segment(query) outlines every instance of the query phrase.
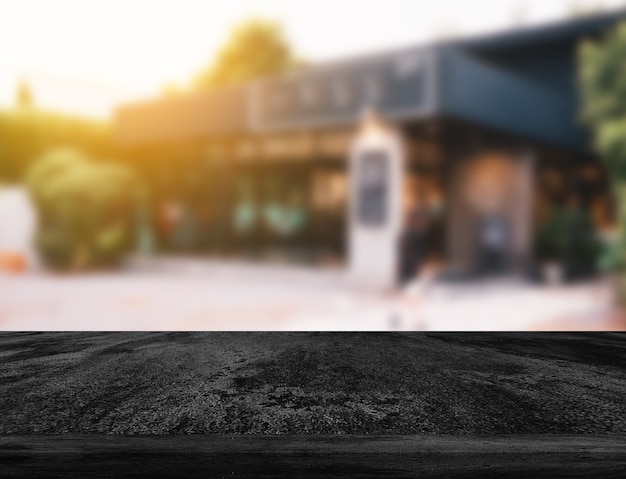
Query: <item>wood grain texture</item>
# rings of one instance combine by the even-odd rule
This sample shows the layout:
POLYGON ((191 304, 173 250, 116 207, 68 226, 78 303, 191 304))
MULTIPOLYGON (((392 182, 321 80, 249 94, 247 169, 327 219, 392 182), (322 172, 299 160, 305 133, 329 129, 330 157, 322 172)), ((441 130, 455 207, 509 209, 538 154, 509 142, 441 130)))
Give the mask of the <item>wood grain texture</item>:
POLYGON ((63 435, 59 436, 0 436, 0 476, 12 478, 164 477, 217 478, 359 477, 366 478, 386 477, 471 478, 623 478, 626 467, 626 437, 571 436, 463 437, 439 436, 398 436, 394 437, 354 436, 178 436, 144 437, 63 435))

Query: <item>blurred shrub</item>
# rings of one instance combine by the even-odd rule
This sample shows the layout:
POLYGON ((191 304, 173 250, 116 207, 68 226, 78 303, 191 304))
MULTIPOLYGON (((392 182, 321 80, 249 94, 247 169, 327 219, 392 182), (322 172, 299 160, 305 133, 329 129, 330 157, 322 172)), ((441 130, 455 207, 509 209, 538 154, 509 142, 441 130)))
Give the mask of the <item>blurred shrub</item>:
POLYGON ((553 262, 561 264, 566 279, 579 279, 592 275, 595 271, 598 259, 602 252, 600 245, 595 237, 591 218, 582 208, 572 207, 568 207, 555 210, 548 221, 538 230, 535 242, 535 254, 543 262, 553 262))
POLYGON ((600 246, 600 253, 598 256, 597 266, 599 271, 603 273, 612 273, 620 270, 622 262, 620 255, 621 246, 618 241, 610 241, 604 240, 600 246))
POLYGON ((85 269, 115 265, 130 246, 138 184, 131 171, 120 165, 94 161, 78 152, 71 150, 58 150, 45 155, 34 164, 27 176, 27 186, 39 213, 39 227, 35 244, 45 263, 57 269, 85 269))

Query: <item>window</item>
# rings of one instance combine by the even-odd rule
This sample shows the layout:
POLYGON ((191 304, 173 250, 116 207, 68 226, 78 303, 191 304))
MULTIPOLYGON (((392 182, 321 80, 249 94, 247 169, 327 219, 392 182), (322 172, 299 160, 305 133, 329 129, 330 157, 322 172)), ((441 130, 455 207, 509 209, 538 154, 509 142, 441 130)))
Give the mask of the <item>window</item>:
POLYGON ((363 153, 359 163, 357 178, 357 190, 358 194, 357 201, 357 209, 358 221, 363 224, 373 226, 379 226, 384 224, 387 219, 388 185, 388 179, 389 159, 386 153, 382 151, 372 151, 363 153))

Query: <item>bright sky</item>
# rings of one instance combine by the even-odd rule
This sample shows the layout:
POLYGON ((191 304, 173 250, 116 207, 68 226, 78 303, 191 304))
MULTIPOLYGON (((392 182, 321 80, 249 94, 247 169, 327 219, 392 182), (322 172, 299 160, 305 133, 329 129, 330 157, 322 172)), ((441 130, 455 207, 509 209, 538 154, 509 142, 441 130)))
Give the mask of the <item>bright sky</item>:
POLYGON ((610 8, 626 5, 625 0, 400 0, 9 0, 0 0, 0 107, 13 104, 18 80, 25 77, 31 85, 37 104, 43 107, 105 118, 117 104, 133 99, 149 97, 159 93, 166 83, 185 85, 199 69, 210 62, 236 23, 254 16, 277 20, 283 25, 296 51, 303 57, 313 61, 334 58, 422 42, 451 33, 461 35, 491 31, 510 27, 516 20, 531 24, 562 18, 575 5, 585 7, 601 5, 610 8))

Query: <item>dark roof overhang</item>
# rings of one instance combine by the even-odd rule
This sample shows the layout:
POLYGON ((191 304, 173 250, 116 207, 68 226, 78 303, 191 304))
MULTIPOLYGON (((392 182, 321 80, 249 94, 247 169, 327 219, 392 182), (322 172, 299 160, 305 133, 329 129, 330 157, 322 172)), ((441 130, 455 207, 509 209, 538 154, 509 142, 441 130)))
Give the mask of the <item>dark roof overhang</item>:
POLYGON ((451 117, 571 149, 586 149, 586 136, 576 122, 576 105, 556 91, 545 88, 504 70, 495 68, 472 55, 480 49, 535 48, 544 41, 571 41, 602 32, 626 18, 626 11, 619 11, 594 17, 428 46, 409 48, 398 51, 325 64, 290 74, 261 80, 237 88, 194 94, 125 106, 117 111, 115 122, 115 136, 119 145, 128 147, 166 142, 174 142, 228 135, 257 134, 355 125, 364 109, 375 108, 383 118, 393 121, 418 121, 425 118, 451 117))

